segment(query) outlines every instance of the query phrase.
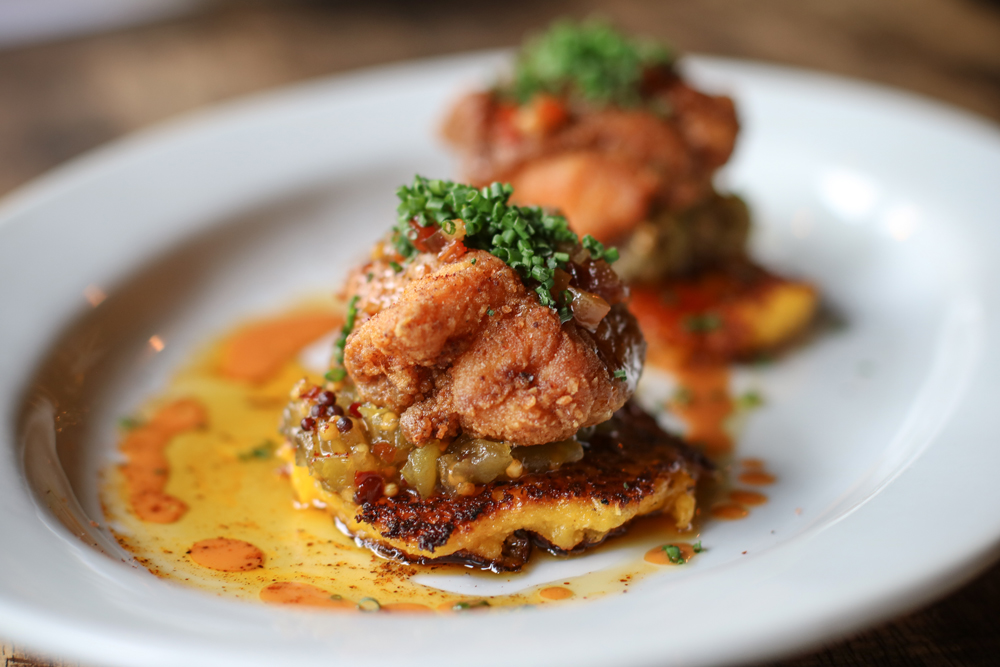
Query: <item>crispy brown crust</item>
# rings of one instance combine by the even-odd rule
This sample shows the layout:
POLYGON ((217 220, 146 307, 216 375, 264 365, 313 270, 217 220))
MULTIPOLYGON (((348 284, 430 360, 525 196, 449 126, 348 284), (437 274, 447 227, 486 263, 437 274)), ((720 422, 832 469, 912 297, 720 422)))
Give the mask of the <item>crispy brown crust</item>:
POLYGON ((712 466, 704 457, 661 429, 652 417, 630 402, 614 416, 613 420, 592 437, 584 458, 552 472, 526 475, 515 481, 500 481, 480 486, 474 496, 449 496, 441 493, 427 499, 408 493, 363 504, 357 510, 355 521, 364 527, 366 533, 358 542, 387 557, 412 563, 456 562, 495 571, 518 570, 529 558, 532 543, 559 553, 581 551, 623 531, 631 517, 612 529, 584 540, 568 549, 557 547, 540 536, 521 530, 507 536, 502 556, 491 559, 468 551, 455 551, 439 557, 425 555, 445 546, 454 535, 468 530, 478 523, 485 524, 504 513, 516 511, 530 505, 564 507, 568 504, 589 505, 593 503, 625 509, 637 507, 657 494, 662 494, 664 485, 681 473, 693 482, 712 466), (374 533, 381 536, 386 542, 370 536, 374 533))
POLYGON ((459 432, 528 446, 564 440, 581 428, 605 421, 632 395, 646 347, 633 318, 622 303, 615 305, 593 334, 571 322, 561 324, 553 309, 540 305, 511 268, 488 252, 469 251, 458 261, 435 268, 428 262, 425 274, 401 281, 392 298, 370 296, 383 271, 376 271, 361 308, 380 300, 390 304, 359 324, 347 340, 343 363, 364 399, 399 412, 401 426, 408 440, 421 445, 431 440, 453 437, 459 432), (619 369, 625 371, 625 380, 614 376, 619 369))
POLYGON ((642 110, 604 109, 571 109, 565 122, 544 132, 521 132, 510 124, 510 103, 489 92, 473 93, 458 101, 449 113, 443 128, 444 138, 463 159, 463 172, 474 184, 486 184, 495 180, 521 181, 520 187, 526 187, 520 173, 532 163, 562 155, 586 153, 614 159, 631 167, 638 182, 654 181, 646 194, 654 197, 659 206, 674 211, 683 210, 710 195, 713 172, 728 160, 734 147, 739 125, 733 102, 729 97, 707 95, 692 88, 672 71, 650 71, 649 95, 672 112, 665 116, 642 110))

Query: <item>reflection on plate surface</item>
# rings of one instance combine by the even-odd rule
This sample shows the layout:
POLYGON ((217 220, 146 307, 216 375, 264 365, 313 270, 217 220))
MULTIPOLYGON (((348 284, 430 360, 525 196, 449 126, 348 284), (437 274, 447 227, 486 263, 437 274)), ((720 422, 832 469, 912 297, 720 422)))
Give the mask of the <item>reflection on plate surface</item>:
MULTIPOLYGON (((760 659, 813 643, 921 602, 973 575, 1000 535, 1000 490, 990 483, 1000 426, 989 401, 1000 375, 997 352, 983 344, 998 308, 998 233, 988 217, 1000 207, 989 176, 1000 172, 1000 143, 993 129, 938 107, 835 80, 751 65, 694 59, 692 76, 735 95, 745 116, 746 135, 724 177, 727 188, 746 196, 758 222, 754 251, 769 267, 814 279, 849 326, 776 364, 738 372, 734 387, 760 387, 768 403, 747 421, 738 455, 764 459, 781 482, 768 490, 770 501, 739 523, 707 525, 700 538, 711 548, 682 572, 641 581, 627 595, 529 613, 462 618, 461 632, 440 619, 311 616, 221 601, 155 580, 79 542, 126 559, 100 521, 97 471, 113 460, 117 418, 135 412, 205 340, 244 319, 279 310, 296 295, 327 292, 393 216, 392 188, 415 173, 448 174, 451 168, 433 143, 432 124, 453 89, 492 72, 493 59, 462 58, 384 70, 293 91, 180 123, 70 167, 9 202, 0 215, 0 304, 20 314, 18 326, 0 330, 5 372, 0 388, 8 437, 17 431, 31 492, 20 483, 9 440, 0 479, 4 534, 20 536, 0 556, 0 620, 13 638, 42 649, 112 664, 199 662, 265 664, 272 660, 394 662, 400 653, 450 665, 489 638, 516 632, 525 662, 704 664, 736 659, 760 659), (372 656, 355 638, 377 638, 384 651, 372 656), (929 560, 921 548, 932 528, 939 551, 929 560), (844 561, 844 547, 860 548, 865 556, 844 561), (63 252, 37 257, 53 238, 63 252), (912 158, 915 144, 934 162, 912 158), (441 656, 442 640, 456 648, 441 656)), ((504 654, 479 654, 484 665, 505 662, 504 654)))

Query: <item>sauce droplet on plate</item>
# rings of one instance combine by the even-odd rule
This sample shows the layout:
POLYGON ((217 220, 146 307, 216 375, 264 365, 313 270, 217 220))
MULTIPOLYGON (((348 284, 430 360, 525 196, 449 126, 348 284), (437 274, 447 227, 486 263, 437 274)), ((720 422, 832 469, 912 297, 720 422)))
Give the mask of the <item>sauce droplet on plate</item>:
POLYGON ((568 599, 574 596, 573 591, 567 588, 558 586, 542 588, 539 592, 540 597, 549 600, 561 600, 568 599))
POLYGON ((390 612, 427 613, 435 611, 432 608, 426 605, 417 603, 409 603, 402 602, 398 603, 383 604, 381 608, 383 612, 390 612))
POLYGON ((736 504, 728 503, 715 506, 711 508, 711 513, 713 517, 724 520, 739 520, 745 518, 749 513, 745 507, 736 504))
POLYGON ((644 560, 651 563, 659 565, 680 565, 689 561, 696 553, 693 546, 689 543, 680 542, 676 543, 659 546, 649 550, 644 556, 644 560), (676 547, 678 550, 673 552, 674 556, 671 560, 671 551, 667 547, 676 547))
POLYGON ((356 606, 350 601, 334 595, 316 586, 304 583, 283 581, 274 583, 262 589, 259 595, 260 599, 266 603, 275 604, 346 609, 352 609, 356 606))
POLYGON ((154 523, 175 523, 188 511, 187 503, 164 492, 170 473, 170 466, 165 454, 165 449, 172 439, 179 434, 205 426, 207 422, 207 412, 201 403, 192 399, 181 399, 163 407, 146 423, 135 427, 129 432, 120 448, 127 462, 121 467, 132 509, 141 520, 154 523))
POLYGON ((188 552, 192 560, 199 565, 214 570, 230 572, 238 572, 254 570, 263 567, 264 555, 259 548, 249 542, 228 538, 218 537, 200 541, 194 544, 188 552))
POLYGON ((220 353, 218 370, 222 375, 231 379, 255 383, 260 383, 279 373, 284 365, 293 358, 305 346, 338 327, 342 322, 340 315, 307 313, 287 316, 279 319, 271 319, 244 327, 225 342, 220 353))
POLYGON ((729 495, 730 500, 735 503, 746 506, 751 506, 762 505, 768 501, 768 497, 761 493, 753 491, 741 490, 734 490, 729 495))
POLYGON ((748 471, 740 474, 737 478, 741 483, 756 486, 764 486, 772 484, 776 481, 776 478, 772 475, 768 473, 759 471, 748 471))

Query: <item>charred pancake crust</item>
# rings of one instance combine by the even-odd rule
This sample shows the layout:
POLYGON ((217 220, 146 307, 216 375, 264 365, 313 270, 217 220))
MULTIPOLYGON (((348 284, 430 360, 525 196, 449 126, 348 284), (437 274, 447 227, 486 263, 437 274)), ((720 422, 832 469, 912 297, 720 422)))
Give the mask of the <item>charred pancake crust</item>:
MULTIPOLYGON (((404 493, 392 498, 383 497, 359 506, 356 521, 368 525, 384 539, 416 545, 420 550, 432 553, 465 527, 528 504, 555 506, 566 501, 583 501, 623 507, 639 503, 656 492, 659 483, 683 469, 693 480, 712 467, 703 456, 660 428, 653 418, 631 402, 624 407, 592 437, 582 460, 564 465, 558 471, 525 475, 514 481, 499 481, 482 485, 474 496, 436 495, 426 498, 404 493)), ((415 556, 369 539, 360 540, 367 546, 391 558, 415 563, 456 562, 497 570, 518 569, 530 555, 528 536, 515 534, 507 539, 504 558, 488 562, 473 554, 454 552, 442 558, 415 556)), ((581 543, 568 552, 576 553, 623 531, 624 525, 593 542, 581 543)), ((531 537, 535 543, 553 552, 567 553, 536 535, 531 537)))

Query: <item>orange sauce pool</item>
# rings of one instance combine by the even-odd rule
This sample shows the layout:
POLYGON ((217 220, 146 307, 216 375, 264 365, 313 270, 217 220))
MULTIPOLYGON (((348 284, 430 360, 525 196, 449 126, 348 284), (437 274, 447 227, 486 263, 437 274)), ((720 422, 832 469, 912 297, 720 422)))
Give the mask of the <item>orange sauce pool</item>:
POLYGON ((740 473, 737 477, 737 480, 742 483, 755 486, 764 486, 774 484, 777 479, 771 474, 757 470, 751 470, 740 473))
MULTIPOLYGON (((659 516, 638 520, 626 536, 612 540, 600 549, 629 548, 636 556, 631 562, 555 583, 530 586, 515 594, 474 598, 434 587, 435 575, 514 580, 521 575, 483 573, 453 566, 411 566, 382 560, 341 533, 328 513, 318 508, 297 508, 284 465, 274 454, 280 443, 277 427, 291 388, 302 377, 319 382, 296 361, 301 349, 340 326, 339 312, 320 312, 291 314, 239 328, 194 359, 140 415, 132 415, 137 426, 123 432, 120 446, 127 462, 107 471, 101 495, 107 518, 121 544, 153 574, 219 595, 279 606, 297 606, 355 613, 454 613, 493 607, 584 600, 626 590, 643 577, 665 572, 661 565, 642 558, 649 549, 694 538, 697 530, 681 535, 659 516), (141 494, 158 494, 158 510, 136 499, 141 494), (420 573, 423 583, 412 580, 420 573)), ((558 558, 537 550, 525 572, 558 558)))
POLYGON ((726 429, 727 421, 735 410, 729 387, 730 374, 727 366, 714 365, 680 366, 671 370, 678 383, 678 390, 669 407, 689 427, 685 437, 690 442, 704 446, 708 455, 714 457, 729 452, 733 445, 732 436, 726 429))

